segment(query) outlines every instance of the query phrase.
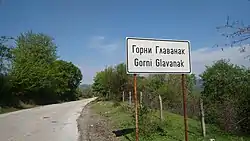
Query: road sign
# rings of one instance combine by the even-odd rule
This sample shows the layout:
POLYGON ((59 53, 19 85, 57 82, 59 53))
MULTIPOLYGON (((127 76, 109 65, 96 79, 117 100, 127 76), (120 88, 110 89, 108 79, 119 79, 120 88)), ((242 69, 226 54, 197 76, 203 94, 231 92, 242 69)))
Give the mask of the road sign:
POLYGON ((128 37, 126 38, 127 52, 127 73, 129 74, 146 73, 180 73, 182 74, 191 73, 190 45, 190 41, 176 40, 154 39, 140 38, 128 37))

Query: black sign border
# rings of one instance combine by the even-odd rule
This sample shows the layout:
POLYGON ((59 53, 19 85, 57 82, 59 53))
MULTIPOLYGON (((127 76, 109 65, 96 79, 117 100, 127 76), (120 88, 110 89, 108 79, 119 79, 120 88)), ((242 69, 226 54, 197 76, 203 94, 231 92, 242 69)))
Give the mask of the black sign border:
POLYGON ((189 74, 192 72, 191 68, 192 70, 191 63, 191 45, 190 41, 186 40, 180 40, 168 39, 164 39, 148 38, 132 37, 126 37, 126 53, 127 51, 126 55, 127 53, 126 58, 126 70, 127 74, 189 74), (128 69, 128 41, 129 39, 138 40, 143 40, 158 41, 162 41, 177 42, 183 42, 188 43, 189 55, 189 70, 191 71, 187 72, 129 72, 128 69))

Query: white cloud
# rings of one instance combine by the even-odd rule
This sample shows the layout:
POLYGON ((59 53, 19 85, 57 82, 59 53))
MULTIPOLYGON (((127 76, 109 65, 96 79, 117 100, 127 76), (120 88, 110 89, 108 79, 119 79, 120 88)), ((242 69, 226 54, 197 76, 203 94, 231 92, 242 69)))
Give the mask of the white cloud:
POLYGON ((90 38, 88 44, 87 42, 87 47, 93 51, 95 51, 100 52, 95 55, 88 54, 87 59, 82 59, 82 57, 81 57, 76 61, 75 62, 76 66, 80 69, 83 75, 83 78, 82 83, 86 84, 90 84, 93 83, 93 79, 97 72, 98 72, 104 69, 106 67, 104 66, 114 65, 113 62, 116 62, 120 59, 117 59, 120 54, 119 55, 120 49, 125 46, 121 44, 123 43, 122 42, 118 40, 111 40, 103 36, 94 36, 90 38), (81 60, 86 60, 89 62, 82 63, 81 60), (90 63, 92 62, 95 62, 94 64, 90 63), (96 62, 97 62, 99 63, 96 64, 96 62))
MULTIPOLYGON (((222 59, 229 59, 230 61, 230 63, 236 64, 240 66, 250 67, 250 62, 249 58, 245 58, 249 55, 250 55, 250 46, 245 46, 246 48, 245 52, 240 53, 241 47, 223 48, 223 52, 221 48, 202 48, 195 50, 191 51, 191 61, 192 73, 198 75, 205 71, 205 66, 209 66, 213 64, 216 61, 222 59)), ((139 75, 143 76, 147 76, 150 74, 139 74, 139 75)))
POLYGON ((91 38, 88 45, 91 48, 96 49, 101 52, 106 53, 112 53, 118 49, 120 46, 121 48, 121 42, 117 41, 111 41, 108 39, 107 39, 103 36, 95 36, 91 38))
POLYGON ((250 67, 250 63, 249 59, 245 58, 248 55, 250 55, 250 46, 246 46, 246 48, 245 52, 240 53, 240 47, 224 48, 223 47, 223 52, 221 48, 202 48, 191 52, 192 68, 192 72, 196 74, 200 74, 201 73, 205 70, 205 66, 212 65, 214 61, 216 61, 222 59, 230 59, 230 62, 234 64, 241 65, 248 67, 250 67))

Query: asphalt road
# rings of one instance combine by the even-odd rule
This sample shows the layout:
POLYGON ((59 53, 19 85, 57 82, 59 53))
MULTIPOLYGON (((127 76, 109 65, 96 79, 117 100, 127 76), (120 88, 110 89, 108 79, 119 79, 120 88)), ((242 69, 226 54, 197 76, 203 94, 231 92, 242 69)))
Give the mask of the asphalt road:
POLYGON ((96 98, 90 98, 92 99, 87 99, 59 104, 48 105, 20 111, 4 114, 0 115, 0 141, 77 141, 79 135, 78 134, 77 121, 76 121, 80 114, 84 106, 96 98))

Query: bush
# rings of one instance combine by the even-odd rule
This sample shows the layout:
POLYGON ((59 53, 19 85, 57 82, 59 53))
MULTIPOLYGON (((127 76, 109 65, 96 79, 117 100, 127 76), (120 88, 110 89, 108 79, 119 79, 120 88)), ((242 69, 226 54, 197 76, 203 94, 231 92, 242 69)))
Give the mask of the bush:
MULTIPOLYGON (((164 135, 165 133, 163 126, 166 126, 166 123, 159 120, 159 118, 155 118, 154 114, 152 110, 145 106, 142 106, 144 107, 138 109, 138 118, 139 132, 139 136, 143 139, 152 139, 152 135, 155 134, 159 134, 164 135)), ((133 123, 135 123, 135 114, 133 111, 132 115, 133 123)), ((131 135, 134 136, 136 135, 131 135)), ((135 134, 134 132, 133 134, 135 134)))
POLYGON ((114 101, 112 106, 115 107, 117 107, 121 106, 121 103, 117 101, 114 101))

